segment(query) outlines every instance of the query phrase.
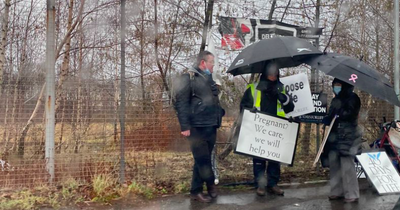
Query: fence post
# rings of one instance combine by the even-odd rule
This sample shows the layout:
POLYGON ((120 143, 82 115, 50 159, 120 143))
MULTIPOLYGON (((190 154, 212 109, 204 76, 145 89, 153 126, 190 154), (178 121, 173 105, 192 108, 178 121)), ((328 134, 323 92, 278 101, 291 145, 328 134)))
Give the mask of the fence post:
POLYGON ((55 0, 47 0, 47 19, 46 42, 46 72, 47 70, 46 79, 46 103, 45 107, 46 117, 46 134, 45 151, 46 169, 50 176, 49 183, 52 184, 54 180, 55 174, 54 176, 55 160, 54 155, 55 117, 55 0))
POLYGON ((120 136, 120 169, 120 182, 121 184, 125 182, 125 165, 124 148, 125 126, 125 93, 126 89, 125 78, 125 33, 126 27, 125 6, 125 0, 121 0, 121 54, 121 94, 120 115, 120 127, 121 131, 120 136))
MULTIPOLYGON (((395 67, 394 72, 394 81, 395 91, 398 99, 399 95, 399 82, 400 84, 399 77, 399 0, 395 0, 394 15, 395 19, 394 23, 395 23, 394 37, 395 35, 394 52, 394 63, 395 67)), ((394 107, 394 119, 397 120, 399 119, 399 107, 395 106, 394 107)))

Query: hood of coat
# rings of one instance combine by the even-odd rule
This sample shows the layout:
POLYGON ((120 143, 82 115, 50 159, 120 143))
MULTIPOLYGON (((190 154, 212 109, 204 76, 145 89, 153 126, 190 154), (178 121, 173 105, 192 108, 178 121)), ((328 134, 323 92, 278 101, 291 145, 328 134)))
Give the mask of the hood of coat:
POLYGON ((196 75, 199 75, 205 78, 206 80, 209 76, 204 73, 200 68, 196 67, 191 67, 186 71, 191 72, 192 72, 196 75))
POLYGON ((279 66, 276 62, 272 62, 266 65, 264 73, 261 74, 260 80, 258 86, 257 84, 257 89, 261 91, 270 91, 279 87, 283 86, 279 79, 279 66), (277 76, 277 80, 273 81, 269 80, 268 77, 269 74, 273 74, 277 76))
POLYGON ((339 79, 335 78, 332 82, 332 89, 335 83, 338 83, 342 85, 342 88, 338 96, 339 98, 343 98, 349 96, 352 92, 353 94, 354 88, 355 87, 339 79))
POLYGON ((283 85, 280 81, 278 75, 278 79, 275 81, 271 81, 267 79, 265 75, 261 75, 260 81, 259 82, 256 88, 257 90, 264 91, 271 91, 275 89, 279 89, 280 92, 283 87, 283 85))

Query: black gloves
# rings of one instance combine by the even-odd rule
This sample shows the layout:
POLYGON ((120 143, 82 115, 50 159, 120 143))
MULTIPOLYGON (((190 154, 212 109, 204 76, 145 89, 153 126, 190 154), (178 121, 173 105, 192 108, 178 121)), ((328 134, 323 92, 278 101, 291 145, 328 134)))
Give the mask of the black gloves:
POLYGON ((328 116, 327 116, 323 118, 322 123, 325 125, 330 125, 332 119, 328 116))
POLYGON ((251 110, 250 108, 250 112, 255 113, 259 110, 255 107, 254 106, 251 110))
POLYGON ((283 104, 288 101, 288 96, 282 93, 278 93, 278 100, 279 100, 281 104, 283 104))
POLYGON ((339 117, 339 115, 335 115, 331 116, 327 116, 323 118, 322 123, 325 125, 329 126, 334 118, 337 117, 339 117))

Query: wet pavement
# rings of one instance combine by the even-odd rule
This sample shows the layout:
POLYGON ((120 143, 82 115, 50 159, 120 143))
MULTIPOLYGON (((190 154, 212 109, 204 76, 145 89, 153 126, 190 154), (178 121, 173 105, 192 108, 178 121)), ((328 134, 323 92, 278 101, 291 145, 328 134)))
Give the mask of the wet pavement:
POLYGON ((285 196, 279 196, 268 194, 263 197, 257 196, 254 190, 246 190, 233 192, 225 189, 212 203, 206 204, 191 200, 189 195, 183 195, 173 196, 155 200, 140 206, 114 206, 113 209, 158 210, 237 210, 241 209, 250 210, 263 210, 267 209, 286 210, 345 210, 379 210, 394 209, 399 199, 400 194, 384 195, 378 195, 372 186, 364 179, 360 181, 360 198, 358 203, 346 204, 343 200, 333 201, 328 201, 329 187, 328 183, 282 186, 285 191, 285 196))

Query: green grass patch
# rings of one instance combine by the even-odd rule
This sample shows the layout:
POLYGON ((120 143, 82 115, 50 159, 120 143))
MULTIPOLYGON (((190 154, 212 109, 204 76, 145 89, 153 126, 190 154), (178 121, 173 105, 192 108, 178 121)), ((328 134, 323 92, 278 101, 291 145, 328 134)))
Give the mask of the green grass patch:
POLYGON ((130 184, 128 188, 130 192, 136 195, 140 195, 143 196, 148 199, 151 199, 155 197, 155 192, 154 188, 148 187, 144 185, 140 184, 136 182, 132 182, 134 183, 130 184))
POLYGON ((92 181, 93 191, 95 193, 95 197, 91 201, 102 202, 107 203, 112 200, 119 197, 119 196, 116 192, 115 185, 116 187, 117 180, 110 174, 101 174, 95 176, 92 181))

